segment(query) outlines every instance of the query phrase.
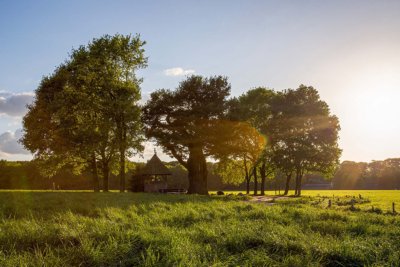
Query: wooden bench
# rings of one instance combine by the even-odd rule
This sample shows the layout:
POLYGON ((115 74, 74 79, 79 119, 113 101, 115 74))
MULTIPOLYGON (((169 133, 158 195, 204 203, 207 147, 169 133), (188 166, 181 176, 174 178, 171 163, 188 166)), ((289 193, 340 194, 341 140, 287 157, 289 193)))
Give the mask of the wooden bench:
POLYGON ((184 194, 188 191, 186 189, 180 188, 177 188, 173 189, 159 189, 159 193, 175 194, 184 194))

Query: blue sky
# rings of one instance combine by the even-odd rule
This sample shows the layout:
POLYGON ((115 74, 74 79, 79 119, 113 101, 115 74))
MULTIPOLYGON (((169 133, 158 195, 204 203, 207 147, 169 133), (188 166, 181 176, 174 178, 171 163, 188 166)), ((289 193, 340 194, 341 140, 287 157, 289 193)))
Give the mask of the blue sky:
MULTIPOLYGON (((12 160, 32 158, 16 142, 21 133, 21 119, 25 111, 25 105, 30 102, 42 76, 51 73, 55 67, 65 60, 72 49, 104 34, 139 34, 147 41, 146 53, 149 58, 149 68, 138 72, 144 79, 142 90, 144 98, 153 90, 161 88, 175 88, 186 72, 204 75, 227 75, 232 85, 232 95, 238 95, 253 87, 264 86, 279 90, 296 87, 301 83, 314 86, 341 121, 340 144, 343 150, 342 160, 366 161, 400 156, 400 119, 400 107, 397 103, 400 97, 400 1, 68 1, 0 1, 0 158, 12 160)), ((153 147, 147 146, 145 157, 149 157, 153 147)))

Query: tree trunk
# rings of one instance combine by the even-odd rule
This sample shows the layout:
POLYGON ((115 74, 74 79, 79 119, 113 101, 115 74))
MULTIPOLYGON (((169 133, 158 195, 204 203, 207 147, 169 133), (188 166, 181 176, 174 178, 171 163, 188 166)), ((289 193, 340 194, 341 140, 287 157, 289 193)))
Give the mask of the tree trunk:
MULTIPOLYGON (((278 192, 279 196, 281 192, 281 182, 282 181, 278 180, 278 192)), ((278 177, 277 179, 279 179, 278 177)))
POLYGON ((246 188, 246 194, 249 195, 250 193, 250 182, 251 176, 250 178, 249 172, 247 166, 246 156, 245 158, 244 156, 244 164, 245 172, 246 188))
POLYGON ((194 146, 189 148, 189 157, 187 163, 188 175, 189 183, 188 194, 195 194, 208 195, 207 178, 208 173, 207 170, 206 160, 201 147, 194 146))
POLYGON ((122 154, 120 154, 120 164, 119 162, 120 168, 119 172, 120 180, 120 192, 125 192, 125 152, 123 149, 122 154))
POLYGON ((286 179, 285 190, 283 195, 288 195, 288 193, 290 186, 290 182, 292 174, 291 173, 286 175, 286 179))
POLYGON ((120 187, 120 192, 125 192, 125 162, 126 142, 126 131, 124 123, 124 116, 121 116, 121 119, 119 123, 119 134, 118 132, 119 140, 119 148, 120 158, 119 163, 120 171, 119 169, 120 187))
POLYGON ((250 191, 250 178, 248 174, 246 172, 246 194, 249 195, 250 191))
POLYGON ((294 195, 298 196, 301 196, 301 191, 302 175, 300 171, 296 173, 296 194, 294 195))
POLYGON ((91 162, 93 181, 93 186, 94 192, 99 192, 100 190, 100 185, 99 178, 98 174, 97 165, 95 154, 96 153, 92 153, 91 162))
POLYGON ((104 163, 103 166, 102 170, 103 174, 103 192, 109 192, 109 169, 108 164, 104 163))
POLYGON ((260 171, 261 181, 261 183, 260 187, 261 195, 265 195, 265 189, 266 173, 266 164, 264 161, 259 169, 260 171))
POLYGON ((258 188, 257 173, 257 168, 255 165, 253 169, 254 183, 254 195, 256 196, 258 192, 258 188))

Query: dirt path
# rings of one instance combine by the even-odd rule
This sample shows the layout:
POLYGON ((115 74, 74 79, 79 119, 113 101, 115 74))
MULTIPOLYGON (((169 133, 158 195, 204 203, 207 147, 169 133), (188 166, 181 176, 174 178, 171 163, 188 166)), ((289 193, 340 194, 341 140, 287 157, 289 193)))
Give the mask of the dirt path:
POLYGON ((289 197, 285 196, 270 196, 264 195, 266 196, 253 196, 248 200, 246 201, 258 203, 262 203, 268 205, 272 205, 276 204, 275 201, 275 200, 280 199, 286 199, 289 197))

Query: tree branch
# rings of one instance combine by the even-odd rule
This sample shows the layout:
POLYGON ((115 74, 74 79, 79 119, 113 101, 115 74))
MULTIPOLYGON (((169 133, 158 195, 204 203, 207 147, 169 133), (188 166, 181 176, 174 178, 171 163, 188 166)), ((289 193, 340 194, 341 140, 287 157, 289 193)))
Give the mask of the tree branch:
POLYGON ((174 147, 169 145, 168 147, 167 145, 167 149, 169 149, 171 153, 178 161, 181 165, 183 165, 187 170, 188 166, 187 162, 184 161, 181 155, 178 154, 174 147))

